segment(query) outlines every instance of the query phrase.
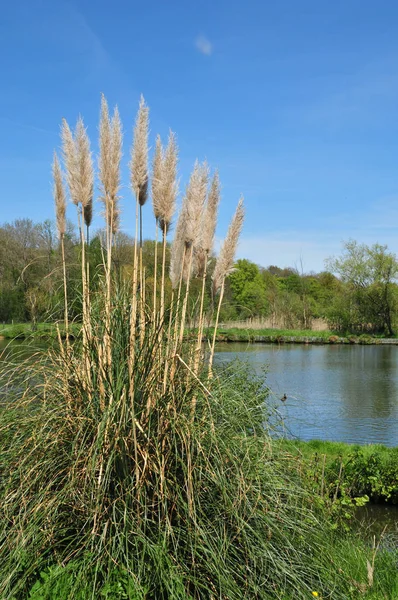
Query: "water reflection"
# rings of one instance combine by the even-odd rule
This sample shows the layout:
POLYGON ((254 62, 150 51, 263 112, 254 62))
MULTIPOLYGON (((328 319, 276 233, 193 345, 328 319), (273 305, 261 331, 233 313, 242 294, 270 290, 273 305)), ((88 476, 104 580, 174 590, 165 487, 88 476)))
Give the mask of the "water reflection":
POLYGON ((30 381, 26 379, 26 374, 23 369, 18 369, 22 362, 26 361, 33 362, 41 358, 42 350, 49 346, 42 342, 35 340, 30 341, 22 340, 0 340, 0 403, 12 401, 16 391, 28 386, 30 381))
POLYGON ((305 439, 317 438, 355 443, 380 443, 392 446, 398 445, 398 347, 394 346, 272 345, 220 344, 217 349, 217 361, 226 361, 237 357, 248 362, 258 371, 268 364, 267 383, 272 391, 271 400, 278 408, 284 422, 287 433, 305 439), (285 392, 289 399, 283 404, 279 400, 285 392))
POLYGON ((376 537, 376 544, 382 538, 381 543, 381 547, 392 550, 396 550, 398 546, 398 506, 391 505, 369 504, 357 509, 356 518, 357 523, 362 536, 371 544, 376 537))

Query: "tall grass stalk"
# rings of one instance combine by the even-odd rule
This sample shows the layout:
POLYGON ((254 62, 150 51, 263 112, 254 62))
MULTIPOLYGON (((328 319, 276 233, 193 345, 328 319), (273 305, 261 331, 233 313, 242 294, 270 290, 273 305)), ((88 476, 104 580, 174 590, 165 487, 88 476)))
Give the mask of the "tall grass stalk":
POLYGON ((244 214, 243 197, 241 197, 234 215, 228 230, 226 238, 223 244, 212 276, 213 282, 213 289, 214 297, 219 291, 219 299, 216 314, 215 324, 210 352, 209 363, 209 376, 212 376, 212 367, 214 355, 218 324, 225 286, 225 278, 233 271, 234 261, 237 246, 244 220, 244 214))
POLYGON ((159 224, 156 218, 155 229, 155 239, 154 262, 154 267, 153 290, 153 312, 152 319, 155 324, 157 317, 157 277, 158 255, 158 248, 159 228, 159 224))
POLYGON ((201 359, 201 351, 203 339, 204 321, 205 321, 204 306, 208 265, 209 257, 213 249, 216 225, 217 225, 218 207, 220 200, 220 186, 218 173, 217 171, 213 177, 202 219, 200 237, 197 252, 197 275, 202 277, 202 285, 200 298, 200 302, 198 326, 198 333, 194 370, 198 371, 201 359))
POLYGON ((162 187, 163 181, 163 150, 160 136, 157 136, 156 141, 155 152, 153 161, 152 178, 152 200, 155 219, 155 249, 154 266, 153 307, 153 320, 155 323, 157 311, 157 267, 159 220, 161 216, 160 206, 162 201, 163 191, 162 187))
POLYGON ((159 206, 159 217, 160 227, 162 231, 162 263, 161 286, 160 311, 160 321, 163 323, 165 306, 165 293, 166 261, 167 237, 175 210, 176 200, 178 189, 177 176, 178 154, 178 150, 174 133, 170 131, 168 142, 162 162, 162 200, 159 206))
POLYGON ((200 164, 196 161, 187 188, 183 209, 186 213, 185 228, 183 235, 185 250, 184 260, 182 266, 182 275, 185 282, 185 292, 183 300, 179 336, 179 344, 181 345, 185 329, 188 301, 189 295, 195 245, 197 240, 197 235, 203 215, 206 198, 208 175, 208 168, 206 163, 200 164))
POLYGON ((102 94, 99 133, 99 174, 101 197, 105 210, 106 236, 106 259, 104 263, 106 297, 105 306, 105 329, 103 342, 104 350, 101 354, 101 360, 107 362, 109 368, 111 359, 110 340, 111 303, 112 285, 112 276, 111 272, 113 240, 119 228, 119 213, 120 166, 122 155, 122 128, 117 106, 111 119, 109 115, 108 103, 102 94))
MULTIPOLYGON (((130 168, 131 180, 131 185, 136 198, 138 213, 136 217, 137 222, 139 214, 139 265, 134 266, 134 271, 137 271, 136 278, 136 285, 140 284, 140 289, 143 289, 143 278, 142 245, 143 216, 142 209, 146 202, 148 197, 149 176, 148 175, 148 145, 149 123, 149 110, 145 103, 143 96, 141 96, 134 132, 134 139, 131 154, 130 168)), ((138 303, 139 307, 140 327, 141 344, 144 338, 144 306, 142 294, 140 294, 138 303)), ((136 221, 136 229, 134 259, 136 262, 137 229, 138 225, 136 221)), ((133 289, 133 295, 136 294, 136 289, 133 289)))
POLYGON ((78 215, 78 226, 81 244, 82 301, 83 325, 82 329, 83 343, 83 362, 85 366, 87 388, 91 387, 91 374, 89 366, 87 351, 89 341, 91 334, 91 323, 89 317, 89 306, 90 302, 86 260, 85 255, 84 215, 84 208, 92 204, 94 174, 89 139, 81 116, 78 120, 73 135, 65 118, 62 124, 61 135, 63 146, 63 154, 68 186, 71 199, 76 206, 78 215))
POLYGON ((64 187, 62 172, 57 155, 54 151, 54 156, 52 168, 54 184, 53 187, 53 194, 55 203, 56 215, 56 222, 59 240, 60 240, 61 253, 63 276, 64 302, 64 317, 65 333, 67 348, 69 347, 69 330, 68 307, 67 280, 65 254, 65 248, 64 241, 66 229, 66 195, 64 187))

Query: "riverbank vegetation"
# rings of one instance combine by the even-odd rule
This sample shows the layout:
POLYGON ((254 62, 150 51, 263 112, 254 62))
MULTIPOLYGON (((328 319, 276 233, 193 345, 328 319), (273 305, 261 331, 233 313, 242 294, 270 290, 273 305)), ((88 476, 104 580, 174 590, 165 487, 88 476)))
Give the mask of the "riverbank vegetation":
MULTIPOLYGON (((387 344, 398 345, 398 340, 396 337, 392 338, 387 338, 366 334, 357 335, 351 334, 343 336, 335 332, 327 331, 297 330, 259 329, 252 329, 251 327, 227 328, 221 326, 217 329, 216 338, 217 342, 265 343, 289 343, 312 344, 379 345, 387 344)), ((210 327, 204 330, 205 337, 211 339, 214 333, 214 328, 210 327)), ((186 335, 189 336, 196 330, 188 330, 186 335)))
MULTIPOLYGON (((66 336, 64 323, 50 322, 41 322, 33 324, 29 322, 25 323, 20 323, 0 325, 0 339, 3 338, 9 340, 26 340, 34 338, 53 339, 57 339, 59 330, 62 337, 66 336)), ((81 330, 81 324, 73 322, 69 328, 69 335, 78 335, 81 330)))
MULTIPOLYGON (((262 321, 261 328, 294 329, 308 331, 320 321, 331 331, 341 336, 366 334, 395 337, 398 314, 397 259, 385 246, 377 245, 370 247, 350 241, 344 244, 342 256, 327 261, 327 272, 306 274, 294 268, 261 267, 245 259, 237 260, 234 272, 226 282, 220 316, 220 323, 240 322, 240 326, 250 328, 253 321, 262 321)), ((56 322, 64 317, 63 301, 64 291, 63 263, 66 269, 65 283, 69 300, 68 317, 70 321, 81 320, 81 271, 79 264, 82 248, 80 236, 71 222, 65 221, 64 244, 64 264, 57 245, 55 224, 50 220, 35 224, 27 219, 21 219, 4 224, 0 227, 0 324, 31 322, 33 330, 39 322, 56 322)), ((119 277, 128 281, 131 277, 134 260, 134 238, 118 230, 113 239, 112 267, 119 277)), ((92 231, 86 242, 86 260, 89 266, 90 278, 88 283, 91 293, 96 293, 100 286, 102 269, 104 230, 92 231)), ((161 278, 162 265, 155 259, 162 251, 162 241, 142 240, 142 264, 149 281, 161 278)), ((199 307, 195 304, 197 288, 201 284, 194 276, 188 297, 188 325, 197 326, 199 307)), ((213 299, 211 286, 208 281, 205 286, 204 305, 207 325, 211 325, 213 299)), ((166 271, 170 264, 170 242, 166 239, 165 260, 166 271)), ((208 270, 211 275, 215 265, 215 257, 209 256, 208 270)), ((171 287, 165 283, 165 297, 170 299, 171 287)))
POLYGON ((212 364, 217 328, 213 331, 208 359, 203 356, 203 335, 207 315, 206 288, 212 288, 212 321, 218 323, 243 219, 243 204, 240 200, 215 265, 209 270, 220 193, 217 173, 209 182, 208 165, 195 163, 177 220, 174 215, 177 186, 177 147, 173 133, 165 149, 157 138, 151 183, 148 166, 148 109, 142 99, 135 126, 130 165, 130 181, 136 208, 132 268, 123 270, 115 260, 120 211, 119 197, 122 145, 121 126, 117 109, 111 118, 104 97, 101 109, 98 179, 105 217, 104 233, 98 242, 102 261, 93 269, 91 248, 88 242, 95 178, 88 136, 80 118, 74 132, 63 122, 63 172, 56 156, 53 165, 55 198, 60 250, 61 297, 54 303, 67 335, 18 366, 3 363, 0 432, 0 597, 10 600, 85 600, 89 598, 144 600, 176 600, 307 599, 394 598, 398 587, 393 553, 369 547, 358 538, 347 538, 298 472, 293 458, 268 435, 263 424, 269 418, 265 382, 234 363, 217 371, 212 364), (80 242, 76 245, 79 262, 72 288, 79 286, 74 296, 70 291, 64 176, 70 198, 77 208, 80 242), (153 278, 146 270, 140 234, 149 189, 152 195, 156 234, 163 242, 155 247, 153 278), (190 340, 185 337, 192 293, 196 293, 197 330, 190 340), (75 341, 70 338, 74 313, 83 333, 75 341), (166 238, 173 218, 176 222, 174 239, 170 249, 166 238))
MULTIPOLYGON (((353 334, 343 336, 331 331, 260 329, 254 329, 248 323, 248 327, 230 327, 220 326, 216 328, 203 326, 203 341, 208 342, 214 339, 216 343, 230 342, 253 343, 272 343, 329 344, 371 345, 398 344, 398 338, 387 338, 366 334, 357 335, 353 334)), ((46 323, 23 323, 0 325, 0 339, 15 340, 56 340, 60 335, 63 339, 66 335, 65 322, 48 322, 46 323)), ((82 326, 79 320, 69 323, 68 336, 72 339, 78 338, 82 332, 82 326)), ((198 334, 198 328, 186 327, 184 333, 184 340, 194 339, 198 334)))
POLYGON ((381 445, 361 445, 315 440, 306 442, 298 440, 288 440, 284 439, 277 442, 277 446, 295 461, 299 472, 305 483, 333 514, 336 521, 341 518, 346 527, 353 517, 356 507, 369 503, 398 505, 398 447, 391 448, 381 445))

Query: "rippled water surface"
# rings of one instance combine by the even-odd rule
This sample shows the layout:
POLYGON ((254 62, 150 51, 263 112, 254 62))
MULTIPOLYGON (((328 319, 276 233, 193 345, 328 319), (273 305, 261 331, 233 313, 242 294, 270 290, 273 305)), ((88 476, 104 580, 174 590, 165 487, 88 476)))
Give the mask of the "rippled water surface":
POLYGON ((230 343, 219 345, 217 349, 217 361, 227 361, 238 358, 249 363, 258 373, 262 373, 265 365, 268 369, 267 384, 271 391, 271 402, 278 407, 285 431, 289 435, 298 437, 304 440, 317 439, 365 444, 379 443, 391 446, 398 446, 398 346, 365 346, 266 344, 251 345, 230 343), (279 400, 285 393, 287 397, 286 403, 279 400))

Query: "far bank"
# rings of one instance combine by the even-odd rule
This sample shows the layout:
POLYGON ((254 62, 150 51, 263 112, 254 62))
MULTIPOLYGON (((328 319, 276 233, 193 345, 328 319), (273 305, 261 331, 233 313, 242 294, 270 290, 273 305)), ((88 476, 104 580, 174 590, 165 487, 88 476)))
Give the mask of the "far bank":
MULTIPOLYGON (((398 337, 391 338, 366 334, 359 335, 351 333, 342 334, 328 330, 296 330, 267 328, 261 329, 227 327, 218 329, 216 339, 217 343, 234 342, 248 343, 305 344, 319 344, 398 345, 398 337)), ((55 339, 58 335, 56 323, 32 323, 31 322, 0 325, 0 339, 15 339, 20 340, 30 338, 55 339)), ((80 323, 72 323, 70 327, 70 334, 74 337, 79 335, 80 323)), ((213 339, 214 328, 210 327, 205 330, 205 341, 213 339)), ((186 337, 190 339, 197 336, 197 329, 192 328, 187 330, 186 337)), ((61 337, 64 337, 64 326, 62 322, 58 325, 61 337)))
MULTIPOLYGON (((267 343, 273 343, 282 344, 286 343, 295 344, 338 344, 381 345, 398 345, 398 338, 393 338, 379 337, 367 334, 358 335, 354 334, 348 334, 342 335, 338 333, 330 331, 296 330, 260 329, 225 328, 218 330, 216 338, 217 342, 267 343)), ((212 339, 214 330, 210 328, 205 331, 208 340, 212 339)))

